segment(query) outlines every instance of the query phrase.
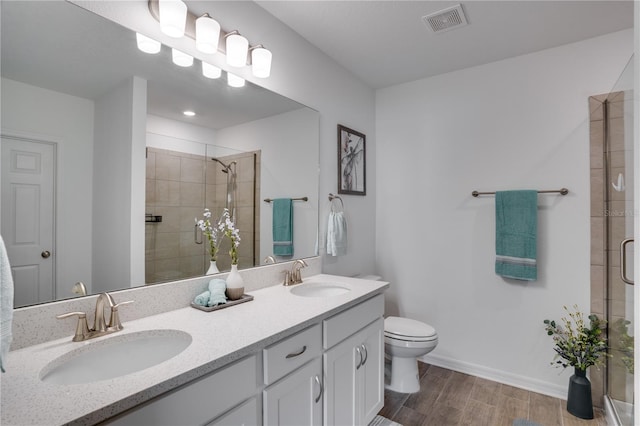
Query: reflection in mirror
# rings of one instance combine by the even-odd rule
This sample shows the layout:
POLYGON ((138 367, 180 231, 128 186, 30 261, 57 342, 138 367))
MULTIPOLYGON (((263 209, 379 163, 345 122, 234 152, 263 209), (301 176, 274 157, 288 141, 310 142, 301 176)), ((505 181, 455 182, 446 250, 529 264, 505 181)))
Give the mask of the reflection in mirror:
MULTIPOLYGON (((199 60, 190 68, 175 67, 166 46, 155 56, 137 50, 134 32, 65 1, 1 2, 2 131, 1 176, 1 232, 6 243, 15 279, 15 306, 22 306, 72 297, 75 282, 83 282, 89 294, 203 275, 210 267, 210 255, 195 222, 208 208, 216 220, 227 206, 240 230, 239 268, 255 267, 273 252, 273 206, 263 199, 309 197, 307 202, 294 202, 294 256, 278 257, 278 261, 314 256, 318 224, 318 112, 248 82, 244 88, 230 88, 224 79, 204 78, 199 60), (181 113, 188 109, 197 114, 188 118, 181 113)), ((228 241, 222 240, 216 261, 220 272, 230 269, 228 241)))

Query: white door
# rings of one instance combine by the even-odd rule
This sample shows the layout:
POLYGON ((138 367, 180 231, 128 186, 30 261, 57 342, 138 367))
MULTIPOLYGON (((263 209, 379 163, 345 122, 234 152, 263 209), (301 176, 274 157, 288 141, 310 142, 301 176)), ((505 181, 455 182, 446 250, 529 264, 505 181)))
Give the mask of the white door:
POLYGON ((54 262, 54 204, 56 148, 53 144, 14 137, 1 136, 1 198, 2 202, 1 219, 1 231, 8 253, 14 280, 14 306, 19 307, 54 300, 55 295, 54 262))

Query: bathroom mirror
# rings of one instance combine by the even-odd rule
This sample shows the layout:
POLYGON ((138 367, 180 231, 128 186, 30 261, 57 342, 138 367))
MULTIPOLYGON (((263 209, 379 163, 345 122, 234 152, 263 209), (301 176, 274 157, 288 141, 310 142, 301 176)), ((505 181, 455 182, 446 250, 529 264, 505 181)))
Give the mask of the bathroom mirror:
MULTIPOLYGON (((206 240, 194 224, 209 207, 217 217, 225 206, 234 212, 241 236, 239 268, 259 266, 272 251, 272 204, 264 199, 307 197, 307 201, 294 201, 294 255, 277 261, 314 256, 318 224, 319 133, 318 112, 249 82, 239 89, 227 86, 225 71, 220 79, 204 78, 199 60, 186 69, 172 64, 171 49, 164 45, 158 55, 145 54, 136 48, 136 33, 65 1, 1 2, 2 140, 2 233, 13 265, 16 284, 16 307, 77 296, 73 291, 75 282, 82 281, 90 294, 204 275, 209 265, 206 240), (18 175, 17 170, 31 175, 42 172, 36 183, 18 175), (182 115, 186 109, 196 112, 194 118, 182 115)), ((224 244, 220 251, 219 270, 228 270, 230 262, 224 244)))

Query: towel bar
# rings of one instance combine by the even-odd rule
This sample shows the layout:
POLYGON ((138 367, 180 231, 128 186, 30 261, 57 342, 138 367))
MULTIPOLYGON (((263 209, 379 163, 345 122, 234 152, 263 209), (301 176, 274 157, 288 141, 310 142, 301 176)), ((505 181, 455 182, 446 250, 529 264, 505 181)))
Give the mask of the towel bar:
MULTIPOLYGON (((541 193, 559 193, 562 195, 567 195, 570 191, 566 188, 562 188, 558 190, 539 190, 536 192, 541 193)), ((477 197, 480 195, 493 195, 496 193, 494 192, 485 192, 473 191, 472 194, 473 197, 477 197)))
MULTIPOLYGON (((293 201, 308 201, 308 197, 304 196, 306 197, 292 198, 293 201)), ((264 202, 270 203, 274 200, 270 198, 266 198, 265 200, 264 198, 264 202)))

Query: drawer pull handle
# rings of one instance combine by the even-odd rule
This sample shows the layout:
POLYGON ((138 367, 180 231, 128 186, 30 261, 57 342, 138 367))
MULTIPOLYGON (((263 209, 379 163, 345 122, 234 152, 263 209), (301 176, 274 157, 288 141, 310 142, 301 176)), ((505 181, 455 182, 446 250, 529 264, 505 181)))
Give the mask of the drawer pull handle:
POLYGON ((362 365, 364 365, 367 361, 368 357, 368 353, 365 345, 363 344, 362 343, 361 347, 364 352, 364 360, 362 361, 362 365))
POLYGON ((316 383, 318 384, 320 388, 320 392, 318 396, 315 400, 315 403, 318 403, 322 397, 323 395, 324 389, 322 384, 318 376, 316 374, 315 379, 316 383))
POLYGON ((359 356, 359 361, 356 367, 356 370, 358 370, 363 364, 362 352, 360 347, 356 347, 355 349, 357 353, 359 356))
POLYGON ((306 350, 307 348, 306 344, 299 352, 293 353, 289 353, 291 354, 286 355, 286 359, 293 358, 303 354, 306 350))

